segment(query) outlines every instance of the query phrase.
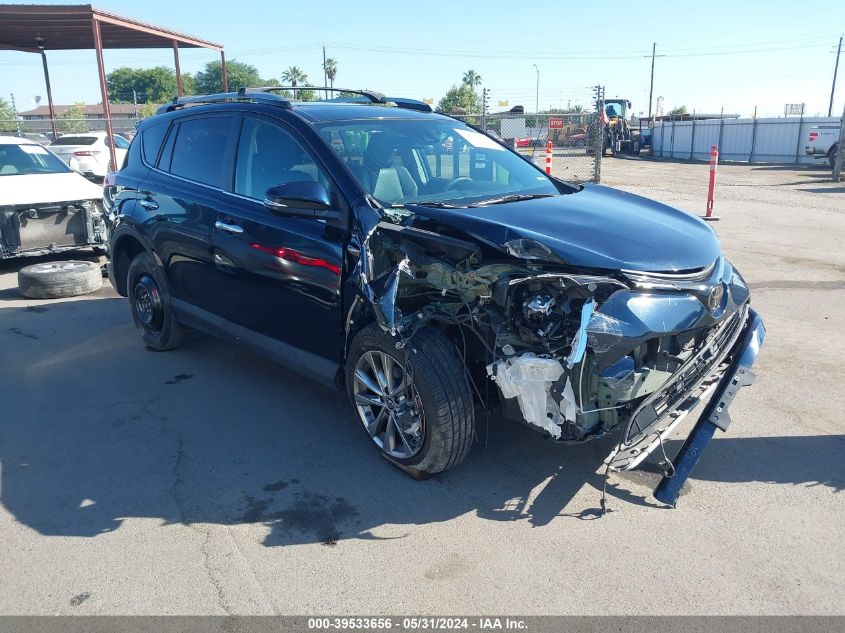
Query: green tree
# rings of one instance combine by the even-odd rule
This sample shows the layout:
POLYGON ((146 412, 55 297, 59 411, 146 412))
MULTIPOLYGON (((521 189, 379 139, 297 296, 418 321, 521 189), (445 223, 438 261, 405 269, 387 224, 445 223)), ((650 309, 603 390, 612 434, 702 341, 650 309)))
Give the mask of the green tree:
POLYGON ((462 81, 462 85, 470 87, 474 91, 476 86, 478 86, 481 84, 482 80, 481 76, 471 69, 465 72, 462 81))
POLYGON ((460 86, 453 85, 446 94, 440 101, 436 109, 439 112, 450 114, 454 112, 456 108, 462 109, 467 114, 475 114, 480 112, 481 108, 478 96, 470 86, 463 84, 460 86))
POLYGON ((89 126, 85 114, 85 102, 77 102, 64 112, 57 115, 57 130, 63 133, 77 133, 89 131, 89 126))
MULTIPOLYGON (((171 99, 177 94, 177 84, 175 70, 162 66, 151 68, 134 68, 124 67, 118 68, 107 75, 107 82, 110 101, 116 103, 132 103, 135 97, 138 103, 162 103, 171 99)), ((193 78, 189 75, 183 75, 183 92, 191 94, 193 86, 193 78)))
MULTIPOLYGON (((304 84, 308 81, 307 75, 301 69, 296 66, 291 66, 282 72, 281 75, 282 80, 286 82, 291 86, 295 88, 299 85, 304 84)), ((294 98, 297 98, 298 91, 294 89, 294 98)))
POLYGON ((298 98, 302 101, 317 101, 318 99, 317 92, 309 87, 306 87, 298 90, 298 98))
POLYGON ((0 132, 6 133, 11 132, 17 132, 18 126, 16 113, 9 102, 2 98, 0 98, 0 132))
POLYGON ((670 110, 668 114, 673 116, 686 114, 688 113, 687 109, 685 105, 682 105, 670 110))
POLYGON ((324 70, 328 79, 330 83, 330 87, 333 87, 333 83, 336 77, 337 73, 337 61, 332 58, 327 58, 323 65, 324 70))
POLYGON ((151 103, 147 103, 140 106, 138 110, 138 118, 142 120, 153 116, 156 112, 158 105, 151 103))
MULTIPOLYGON (((226 62, 228 85, 229 91, 235 91, 243 87, 254 87, 262 84, 262 80, 255 66, 233 60, 226 62)), ((207 63, 202 71, 197 72, 193 79, 195 86, 195 91, 200 94, 222 93, 223 86, 220 60, 207 63)))

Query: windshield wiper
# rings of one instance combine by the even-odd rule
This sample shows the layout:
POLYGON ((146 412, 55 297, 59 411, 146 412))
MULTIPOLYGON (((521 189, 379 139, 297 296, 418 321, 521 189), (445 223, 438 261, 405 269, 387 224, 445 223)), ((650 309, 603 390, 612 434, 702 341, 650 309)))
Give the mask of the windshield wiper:
POLYGON ((554 194, 509 194, 499 197, 485 200, 469 205, 470 208, 481 207, 491 205, 541 198, 554 197, 554 194))
POLYGON ((431 200, 425 201, 410 201, 404 204, 396 205, 390 205, 397 207, 403 207, 409 205, 423 206, 427 207, 440 208, 465 208, 458 205, 448 203, 443 201, 431 200))

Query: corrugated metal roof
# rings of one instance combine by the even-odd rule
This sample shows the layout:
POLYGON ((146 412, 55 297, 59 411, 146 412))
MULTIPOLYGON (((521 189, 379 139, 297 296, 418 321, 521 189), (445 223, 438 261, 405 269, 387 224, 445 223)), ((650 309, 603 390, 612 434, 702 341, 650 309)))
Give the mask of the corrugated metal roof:
POLYGON ((94 49, 93 20, 99 22, 104 49, 167 48, 176 40, 182 48, 207 48, 222 51, 222 45, 202 39, 167 28, 124 17, 86 5, 53 5, 1 4, 0 9, 0 48, 24 51, 94 49))

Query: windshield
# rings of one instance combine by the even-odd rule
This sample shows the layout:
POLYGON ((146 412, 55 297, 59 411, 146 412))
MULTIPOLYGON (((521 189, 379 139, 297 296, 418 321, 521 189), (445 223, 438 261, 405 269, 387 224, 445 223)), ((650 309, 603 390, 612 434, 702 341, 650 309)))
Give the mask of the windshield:
POLYGON ((318 130, 325 140, 343 159, 364 189, 385 206, 401 206, 407 204, 435 204, 460 207, 509 196, 524 197, 558 195, 559 191, 551 180, 524 160, 485 135, 455 121, 432 119, 381 119, 383 120, 333 122, 320 126, 318 130))
POLYGON ((57 173, 65 173, 72 170, 57 157, 42 146, 35 144, 0 144, 0 176, 57 173))
POLYGON ((608 117, 614 117, 621 118, 623 115, 623 107, 621 103, 615 102, 607 102, 605 105, 605 111, 608 117))

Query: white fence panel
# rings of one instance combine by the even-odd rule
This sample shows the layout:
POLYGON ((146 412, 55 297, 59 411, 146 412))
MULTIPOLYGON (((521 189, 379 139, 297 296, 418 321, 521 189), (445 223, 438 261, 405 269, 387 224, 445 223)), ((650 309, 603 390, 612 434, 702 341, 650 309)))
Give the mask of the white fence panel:
POLYGON ((693 151, 693 160, 705 160, 709 161, 711 146, 719 144, 719 120, 696 121, 695 136, 695 141, 693 151))
POLYGON ((809 133, 812 126, 838 124, 838 119, 825 117, 810 117, 802 119, 793 118, 725 119, 712 119, 695 122, 693 131, 693 121, 662 122, 654 127, 652 145, 652 155, 659 158, 708 161, 711 145, 719 145, 720 160, 761 163, 804 164, 819 164, 818 160, 805 155, 804 148, 809 143, 809 133))

